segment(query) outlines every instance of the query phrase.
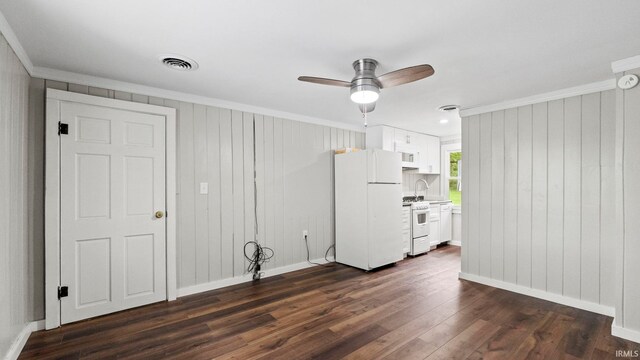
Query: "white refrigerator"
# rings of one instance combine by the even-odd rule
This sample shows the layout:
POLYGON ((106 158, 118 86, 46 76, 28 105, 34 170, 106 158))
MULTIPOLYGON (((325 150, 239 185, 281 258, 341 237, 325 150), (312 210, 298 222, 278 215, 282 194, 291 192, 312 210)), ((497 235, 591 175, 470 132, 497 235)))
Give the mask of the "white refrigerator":
POLYGON ((377 149, 369 149, 361 151, 335 155, 335 188, 336 262, 366 270, 372 269, 399 261, 403 259, 401 222, 402 204, 402 187, 401 183, 402 173, 401 154, 377 149))

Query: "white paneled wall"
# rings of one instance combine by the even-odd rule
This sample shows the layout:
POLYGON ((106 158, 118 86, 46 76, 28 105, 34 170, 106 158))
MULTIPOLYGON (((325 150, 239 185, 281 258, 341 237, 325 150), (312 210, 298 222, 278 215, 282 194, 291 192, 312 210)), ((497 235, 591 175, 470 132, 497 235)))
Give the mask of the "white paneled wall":
POLYGON ((3 36, 0 34, 0 290, 0 353, 0 357, 5 355, 18 335, 33 318, 34 291, 30 263, 32 256, 33 245, 30 241, 28 202, 29 198, 28 194, 27 161, 28 107, 29 76, 3 36))
POLYGON ((415 184, 418 179, 423 179, 427 181, 429 185, 429 190, 425 190, 424 183, 419 184, 418 189, 418 196, 441 196, 440 187, 440 175, 436 175, 416 174, 410 170, 408 171, 403 171, 402 182, 403 196, 413 196, 415 192, 415 184))
POLYGON ((615 92, 611 90, 463 118, 463 172, 466 176, 463 203, 463 248, 462 273, 494 280, 610 307, 614 306, 614 231, 615 217, 614 208, 615 92))
MULTIPOLYGON (((48 87, 106 97, 172 107, 177 109, 178 152, 177 156, 178 194, 177 244, 178 286, 184 288, 239 276, 246 272, 247 263, 243 255, 244 243, 254 239, 257 212, 258 242, 274 249, 275 257, 267 264, 266 269, 304 262, 307 257, 301 232, 308 229, 311 259, 322 258, 327 248, 334 242, 333 181, 333 149, 345 147, 364 147, 364 133, 202 105, 39 79, 33 79, 34 86, 43 89, 48 87), (254 209, 254 155, 256 166, 257 190, 257 209, 254 209), (200 185, 203 181, 209 184, 209 195, 199 194, 200 185)), ((35 107, 44 102, 44 90, 35 94, 32 102, 35 107)), ((43 154, 37 154, 41 165, 43 154)))
MULTIPOLYGON (((617 121, 616 132, 618 148, 606 154, 607 162, 612 166, 616 166, 616 175, 613 177, 618 185, 615 194, 607 191, 607 195, 618 199, 615 211, 613 206, 607 206, 607 210, 619 213, 618 222, 615 228, 608 226, 601 229, 612 232, 618 231, 618 252, 616 257, 619 267, 616 306, 616 315, 615 324, 627 332, 625 336, 640 343, 640 281, 638 280, 640 272, 640 135, 640 86, 627 90, 617 90, 616 101, 617 121)), ((633 74, 640 75, 640 67, 617 75, 633 74)), ((610 137, 611 130, 607 128, 606 133, 610 137)))

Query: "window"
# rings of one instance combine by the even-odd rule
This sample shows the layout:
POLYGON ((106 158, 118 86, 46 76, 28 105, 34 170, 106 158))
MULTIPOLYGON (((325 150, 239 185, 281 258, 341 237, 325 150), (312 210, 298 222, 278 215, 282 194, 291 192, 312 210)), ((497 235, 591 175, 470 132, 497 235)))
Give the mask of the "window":
POLYGON ((445 195, 447 199, 451 200, 454 206, 461 206, 462 186, 462 153, 459 144, 456 146, 451 146, 447 149, 443 149, 444 175, 445 195))

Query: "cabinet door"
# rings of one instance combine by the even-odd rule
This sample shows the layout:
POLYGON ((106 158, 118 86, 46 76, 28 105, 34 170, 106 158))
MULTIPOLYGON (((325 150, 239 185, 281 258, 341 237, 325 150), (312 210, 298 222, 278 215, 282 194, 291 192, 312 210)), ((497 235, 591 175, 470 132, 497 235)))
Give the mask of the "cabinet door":
POLYGON ((446 210, 444 205, 441 212, 440 225, 440 242, 446 242, 452 240, 452 230, 451 217, 452 215, 450 205, 448 205, 446 210))
POLYGON ((411 211, 409 206, 403 206, 402 217, 402 233, 403 253, 407 254, 410 250, 411 234, 411 211))
POLYGON ((430 173, 429 162, 428 135, 420 134, 416 134, 415 139, 416 137, 416 145, 418 153, 418 173, 430 173))
POLYGON ((395 142, 394 135, 394 129, 390 127, 386 126, 375 126, 366 128, 366 149, 381 149, 389 151, 395 151, 394 142, 395 142))
POLYGON ((394 129, 394 144, 403 146, 409 144, 410 142, 410 137, 408 137, 408 132, 404 130, 398 129, 394 129))
POLYGON ((382 145, 383 150, 391 151, 395 151, 394 140, 394 128, 386 126, 382 126, 382 139, 383 147, 382 145))
POLYGON ((440 174, 440 138, 433 136, 427 136, 427 161, 428 173, 435 174, 440 174))
POLYGON ((440 221, 432 221, 430 224, 430 236, 429 234, 430 241, 430 245, 433 246, 440 244, 441 241, 440 236, 440 225, 441 225, 440 221))

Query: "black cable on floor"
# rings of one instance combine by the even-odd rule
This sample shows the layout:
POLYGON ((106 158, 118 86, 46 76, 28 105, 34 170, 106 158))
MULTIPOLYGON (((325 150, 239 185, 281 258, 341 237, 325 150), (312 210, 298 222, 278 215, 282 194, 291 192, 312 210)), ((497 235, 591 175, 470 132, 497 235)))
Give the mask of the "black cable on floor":
POLYGON ((253 273, 254 280, 260 279, 260 272, 262 265, 270 260, 274 255, 274 251, 270 247, 262 246, 258 243, 254 241, 250 241, 244 244, 244 256, 249 262, 247 269, 247 271, 253 273), (254 250, 251 255, 247 255, 247 247, 250 243, 254 245, 254 250))
POLYGON ((308 237, 306 234, 304 237, 306 247, 307 259, 306 257, 307 262, 314 265, 323 266, 333 266, 333 263, 335 263, 335 261, 331 262, 332 261, 328 261, 327 257, 329 250, 335 245, 331 245, 327 250, 325 254, 325 259, 327 262, 327 264, 323 264, 314 262, 310 260, 310 255, 308 241, 308 237))

